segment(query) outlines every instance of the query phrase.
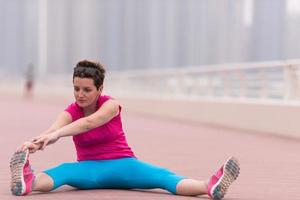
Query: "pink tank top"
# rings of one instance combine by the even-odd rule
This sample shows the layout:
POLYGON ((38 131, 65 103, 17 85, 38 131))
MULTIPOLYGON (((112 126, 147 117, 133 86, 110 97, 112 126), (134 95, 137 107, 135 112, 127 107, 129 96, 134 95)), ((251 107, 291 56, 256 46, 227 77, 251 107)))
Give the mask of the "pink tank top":
MULTIPOLYGON (((73 136, 73 140, 76 148, 78 161, 89 160, 96 160, 113 159, 127 157, 135 157, 134 153, 128 145, 125 135, 123 131, 121 119, 121 105, 120 110, 118 115, 105 124, 89 131, 73 136)), ((72 120, 75 121, 79 119, 84 117, 84 114, 82 108, 80 108, 76 102, 68 106, 65 110, 72 116, 72 120)), ((99 96, 97 104, 99 109, 104 103, 112 97, 103 95, 105 96, 99 96)))

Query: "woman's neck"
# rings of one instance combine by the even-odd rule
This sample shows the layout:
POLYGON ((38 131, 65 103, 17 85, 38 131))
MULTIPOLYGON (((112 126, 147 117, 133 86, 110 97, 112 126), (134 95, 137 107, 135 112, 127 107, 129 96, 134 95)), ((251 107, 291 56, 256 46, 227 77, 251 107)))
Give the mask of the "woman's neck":
POLYGON ((85 108, 83 108, 83 110, 84 116, 88 116, 94 113, 95 111, 96 113, 97 107, 98 97, 92 104, 85 108))

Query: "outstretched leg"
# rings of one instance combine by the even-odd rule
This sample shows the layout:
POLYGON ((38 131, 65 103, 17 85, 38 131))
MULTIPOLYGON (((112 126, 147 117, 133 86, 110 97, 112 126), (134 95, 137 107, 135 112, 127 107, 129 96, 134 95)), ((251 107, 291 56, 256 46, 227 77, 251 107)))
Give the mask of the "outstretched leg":
POLYGON ((50 176, 45 173, 41 173, 37 174, 35 179, 33 185, 32 191, 47 192, 51 191, 52 189, 53 191, 54 183, 53 179, 50 176))
POLYGON ((230 157, 220 169, 210 178, 208 182, 195 180, 193 179, 184 179, 180 181, 177 185, 176 190, 176 194, 180 195, 184 195, 193 196, 206 194, 210 196, 211 198, 215 200, 219 200, 223 198, 227 191, 231 183, 238 177, 240 168, 239 163, 237 159, 233 157, 230 157))
POLYGON ((201 181, 193 179, 183 179, 177 184, 176 189, 176 193, 177 195, 194 196, 207 194, 207 182, 203 181, 201 181))
POLYGON ((35 176, 31 170, 28 158, 29 153, 26 149, 25 151, 17 151, 12 157, 10 165, 12 177, 11 182, 11 190, 14 195, 25 195, 33 191, 47 192, 66 184, 81 189, 111 188, 126 189, 150 189, 159 188, 167 190, 173 194, 193 196, 207 194, 214 200, 218 200, 222 199, 231 183, 237 178, 240 169, 239 164, 237 159, 233 157, 229 158, 221 168, 212 176, 208 182, 185 178, 177 175, 165 169, 148 164, 133 158, 126 158, 113 160, 95 161, 86 161, 74 163, 65 163, 59 166, 46 171, 35 176))

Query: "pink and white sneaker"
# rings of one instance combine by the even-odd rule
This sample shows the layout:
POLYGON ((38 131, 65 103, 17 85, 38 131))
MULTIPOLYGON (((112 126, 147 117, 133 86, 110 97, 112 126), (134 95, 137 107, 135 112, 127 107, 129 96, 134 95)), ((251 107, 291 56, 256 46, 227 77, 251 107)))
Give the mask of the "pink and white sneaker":
POLYGON ((232 182, 238 177, 240 169, 238 160, 234 157, 230 157, 225 163, 209 180, 207 188, 208 194, 211 198, 215 200, 219 200, 223 198, 229 187, 232 182))
POLYGON ((11 191, 13 195, 22 196, 20 195, 25 195, 31 192, 32 191, 32 187, 35 177, 29 163, 29 150, 27 149, 25 150, 20 150, 14 153, 12 157, 10 162, 11 178, 11 191))

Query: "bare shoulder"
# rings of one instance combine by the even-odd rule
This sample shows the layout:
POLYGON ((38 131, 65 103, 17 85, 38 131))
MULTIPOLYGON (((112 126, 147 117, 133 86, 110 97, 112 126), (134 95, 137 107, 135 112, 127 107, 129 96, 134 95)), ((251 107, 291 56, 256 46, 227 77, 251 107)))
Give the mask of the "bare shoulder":
POLYGON ((114 99, 110 99, 106 101, 106 103, 105 101, 101 107, 103 109, 119 110, 120 103, 116 100, 114 99))
POLYGON ((66 111, 64 111, 60 113, 59 114, 56 121, 59 122, 66 124, 68 124, 72 122, 72 117, 70 113, 66 111))
POLYGON ((120 103, 118 100, 114 99, 110 99, 108 100, 104 103, 110 102, 111 104, 118 105, 119 107, 120 103))
POLYGON ((70 113, 66 111, 64 111, 60 113, 59 116, 60 117, 65 120, 68 121, 72 121, 72 117, 70 113))

